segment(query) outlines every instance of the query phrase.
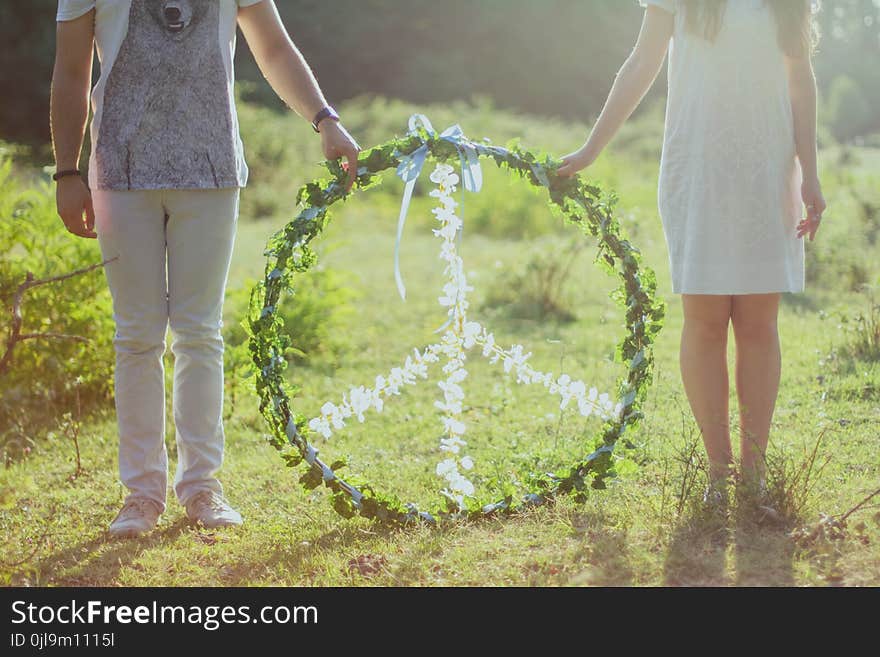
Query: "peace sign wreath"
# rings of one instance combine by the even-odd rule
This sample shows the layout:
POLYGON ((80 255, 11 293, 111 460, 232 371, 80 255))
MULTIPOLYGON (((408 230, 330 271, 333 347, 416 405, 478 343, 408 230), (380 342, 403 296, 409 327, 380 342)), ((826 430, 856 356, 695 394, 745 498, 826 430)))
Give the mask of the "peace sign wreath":
MULTIPOLYGON (((347 173, 338 162, 325 163, 333 179, 309 183, 299 191, 300 214, 268 240, 265 277, 252 289, 246 326, 261 410, 271 430, 269 440, 290 467, 307 466, 299 481, 309 490, 324 485, 332 491, 333 506, 343 517, 361 516, 396 525, 418 520, 434 523, 440 518, 478 518, 542 504, 560 495, 573 494, 584 500, 588 488, 603 489, 613 473, 615 445, 643 416, 640 407, 652 379, 652 343, 661 328, 665 307, 656 297, 655 273, 640 265, 639 251, 625 238, 612 210, 616 199, 576 177, 568 179, 555 175, 559 163, 517 147, 510 149, 467 139, 456 125, 438 135, 424 116, 413 116, 408 134, 361 153, 355 186, 362 190, 380 182, 379 174, 393 167, 406 184, 398 229, 398 243, 414 185, 427 158, 431 157, 439 164, 430 179, 439 186, 431 193, 440 203, 434 214, 441 226, 433 232, 444 241, 440 256, 447 262, 447 283, 440 301, 450 316, 441 341, 408 357, 404 365, 376 378, 375 387, 352 388, 339 405, 327 402, 319 415, 310 419, 293 409, 292 401, 298 391, 283 377, 287 364, 285 353, 291 342, 277 311, 283 295, 293 293, 295 276, 309 270, 318 260, 310 245, 329 223, 331 205, 346 198, 344 183, 347 173), (625 310, 626 333, 615 354, 625 366, 614 400, 565 375, 558 377, 532 369, 520 344, 503 350, 484 327, 466 318, 468 287, 454 241, 461 227, 453 195, 460 181, 465 190, 478 191, 481 185, 480 158, 491 158, 497 166, 517 174, 533 185, 548 189, 550 205, 560 209, 566 220, 598 240, 597 262, 622 280, 612 296, 625 310), (585 439, 586 457, 553 473, 528 473, 519 493, 500 500, 481 500, 463 472, 473 467, 472 459, 462 454, 464 426, 460 419, 465 351, 476 347, 523 383, 544 385, 551 394, 560 395, 562 408, 574 401, 582 415, 596 414, 605 420, 597 436, 585 439), (398 394, 401 387, 427 377, 427 367, 445 357, 443 399, 435 404, 443 413, 444 435, 440 447, 447 457, 436 469, 447 482, 442 504, 427 510, 400 500, 355 477, 339 477, 344 461, 324 462, 309 439, 316 433, 328 437, 352 416, 361 421, 369 410, 381 411, 385 401, 398 394), (448 162, 461 164, 461 178, 448 162)), ((398 287, 404 295, 403 283, 395 266, 398 287)))

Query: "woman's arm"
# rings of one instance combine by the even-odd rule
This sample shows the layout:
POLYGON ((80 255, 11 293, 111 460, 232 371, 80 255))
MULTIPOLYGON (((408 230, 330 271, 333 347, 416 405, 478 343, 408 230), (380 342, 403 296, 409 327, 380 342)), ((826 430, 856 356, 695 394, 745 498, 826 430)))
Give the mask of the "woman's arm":
POLYGON ((826 203, 822 192, 818 174, 817 153, 817 91, 815 77, 809 53, 799 57, 786 56, 789 90, 793 115, 796 149, 803 173, 802 198, 807 211, 805 219, 798 224, 798 237, 809 235, 811 242, 815 237, 823 214, 826 209, 826 203))
MULTIPOLYGON (((58 171, 77 169, 79 161, 88 117, 89 92, 92 70, 94 30, 94 9, 74 20, 58 22, 56 32, 56 55, 51 85, 50 120, 53 147, 58 171)), ((59 215, 71 233, 88 238, 95 238, 93 213, 90 194, 80 176, 68 176, 57 181, 56 196, 56 206, 59 215)))
POLYGON ((563 164, 557 172, 563 176, 570 176, 592 164, 638 106, 656 78, 662 66, 674 28, 674 15, 656 6, 648 6, 639 36, 633 51, 620 70, 600 115, 586 143, 577 151, 563 158, 563 164))
MULTIPOLYGON (((300 115, 310 120, 328 104, 312 72, 304 58, 291 39, 281 20, 273 0, 264 0, 255 4, 239 9, 238 22, 261 71, 273 89, 286 104, 300 115)), ((328 159, 347 158, 349 173, 348 190, 352 186, 357 174, 357 161, 359 146, 340 123, 334 120, 324 120, 319 124, 324 154, 328 159)))

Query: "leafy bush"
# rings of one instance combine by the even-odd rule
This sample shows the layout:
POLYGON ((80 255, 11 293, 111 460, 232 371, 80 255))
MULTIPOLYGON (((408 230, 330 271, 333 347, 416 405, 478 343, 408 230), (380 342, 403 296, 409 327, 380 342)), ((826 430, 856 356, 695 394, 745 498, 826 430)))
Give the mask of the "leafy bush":
POLYGON ((858 293, 880 274, 877 261, 872 252, 880 239, 880 190, 874 162, 880 161, 880 151, 856 146, 840 146, 822 152, 820 172, 826 197, 829 205, 816 241, 807 245, 807 281, 810 288, 819 288, 839 295, 841 291, 858 293))
MULTIPOLYGON (((331 363, 348 348, 347 327, 353 311, 349 303, 357 296, 344 273, 336 270, 317 268, 295 280, 296 292, 283 306, 280 313, 292 339, 292 347, 287 355, 290 362, 301 364, 322 360, 331 363)), ((227 291, 225 303, 223 332, 225 345, 224 359, 226 420, 235 414, 237 400, 244 390, 249 390, 251 386, 243 386, 244 380, 253 377, 253 366, 244 319, 247 315, 250 293, 256 281, 248 280, 240 287, 227 291)))
POLYGON ((877 289, 866 286, 863 291, 865 302, 864 307, 852 315, 847 314, 841 316, 841 322, 846 338, 846 342, 843 349, 844 353, 850 357, 868 362, 880 362, 880 300, 876 295, 877 289))
MULTIPOLYGON (((354 311, 350 303, 357 296, 347 275, 339 270, 318 268, 296 278, 293 297, 285 301, 279 312, 292 341, 288 357, 291 362, 300 363, 332 359, 347 348, 346 331, 354 311)), ((224 339, 227 351, 227 368, 240 369, 242 365, 251 363, 247 349, 248 336, 242 320, 246 316, 250 292, 257 281, 252 280, 227 293, 224 314, 230 319, 224 322, 224 339)))
MULTIPOLYGON (((59 333, 86 337, 86 343, 71 340, 39 339, 21 341, 16 345, 10 367, 0 379, 0 447, 6 460, 32 444, 35 429, 54 426, 78 396, 83 414, 104 406, 111 399, 114 335, 111 300, 100 269, 55 283, 32 288, 24 295, 21 310, 23 318, 22 333, 59 333)), ((4 352, 10 325, 14 291, 30 272, 37 279, 61 275, 102 261, 97 242, 71 236, 56 215, 53 190, 45 180, 30 186, 15 176, 10 157, 0 151, 0 299, 3 305, 0 327, 4 352)))
POLYGON ((551 319, 562 322, 569 322, 577 319, 572 307, 568 285, 574 264, 586 247, 585 241, 579 237, 566 240, 552 238, 543 240, 537 244, 530 259, 514 272, 506 272, 495 279, 489 290, 484 304, 484 308, 502 308, 505 313, 514 318, 542 320, 551 319))
MULTIPOLYGON (((240 100, 238 104, 238 115, 249 171, 249 182, 247 192, 241 196, 240 215, 243 220, 255 220, 283 215, 293 208, 296 193, 300 186, 321 172, 316 165, 309 170, 308 164, 318 165, 323 159, 320 143, 310 126, 291 112, 280 112, 240 100)), ((250 86, 240 84, 242 97, 248 97, 250 86)))
POLYGON ((862 227, 869 245, 873 247, 877 245, 880 234, 880 178, 875 178, 863 184, 855 186, 851 189, 851 193, 857 205, 857 216, 862 227))
POLYGON ((840 75, 834 79, 831 86, 825 111, 825 120, 835 138, 839 140, 848 140, 865 133, 870 127, 874 119, 874 114, 869 102, 859 85, 847 75, 840 75))

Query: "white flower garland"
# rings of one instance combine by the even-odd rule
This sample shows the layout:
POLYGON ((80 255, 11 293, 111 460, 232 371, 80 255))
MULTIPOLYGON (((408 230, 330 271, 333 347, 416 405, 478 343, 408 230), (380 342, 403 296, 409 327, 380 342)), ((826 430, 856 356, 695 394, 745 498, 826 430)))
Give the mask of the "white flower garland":
POLYGON ((467 427, 462 419, 464 395, 461 385, 467 376, 465 364, 467 351, 480 346, 483 355, 493 363, 501 363, 505 373, 515 373, 519 384, 542 384, 550 393, 560 397, 560 408, 565 409, 574 402, 580 414, 585 417, 596 415, 605 420, 619 417, 624 405, 612 401, 610 396, 569 377, 540 372, 529 365, 528 360, 532 354, 525 352, 522 345, 514 345, 506 351, 497 345, 493 335, 477 322, 467 320, 467 292, 474 290, 467 283, 463 262, 456 249, 456 239, 462 227, 462 220, 455 214, 459 204, 453 198, 460 178, 449 165, 439 164, 429 178, 438 186, 429 195, 438 199, 439 206, 432 211, 440 225, 433 233, 443 239, 439 257, 446 262, 446 282, 438 303, 448 309, 449 320, 440 342, 408 356, 402 367, 393 368, 387 377, 377 376, 372 389, 362 386, 350 389, 339 405, 327 401, 322 407, 320 415, 310 420, 307 426, 329 439, 335 430, 343 429, 348 418, 355 417, 361 423, 365 421, 365 413, 371 409, 381 413, 386 399, 399 393, 403 386, 416 384, 419 379, 428 379, 427 364, 439 362, 442 355, 447 360, 442 370, 446 378, 438 383, 444 398, 435 402, 435 407, 441 411, 444 434, 439 449, 447 456, 436 467, 435 473, 446 480, 446 488, 441 492, 456 502, 461 510, 465 510, 465 498, 474 497, 475 485, 461 472, 473 470, 473 459, 461 452, 468 444, 463 438, 467 427))

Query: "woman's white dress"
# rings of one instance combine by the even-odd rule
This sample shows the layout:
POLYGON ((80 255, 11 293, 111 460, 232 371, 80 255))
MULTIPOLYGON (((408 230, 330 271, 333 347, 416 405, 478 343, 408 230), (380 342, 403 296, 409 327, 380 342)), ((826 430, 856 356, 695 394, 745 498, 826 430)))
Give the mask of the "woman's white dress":
POLYGON ((669 252, 674 293, 685 294, 728 295, 804 291, 804 242, 796 236, 796 226, 802 216, 801 175, 796 155, 793 120, 784 55, 778 43, 776 23, 771 9, 764 0, 728 0, 721 33, 712 43, 686 29, 681 3, 676 0, 640 0, 642 5, 656 5, 675 14, 675 29, 669 56, 669 89, 659 189, 659 207, 669 252))

